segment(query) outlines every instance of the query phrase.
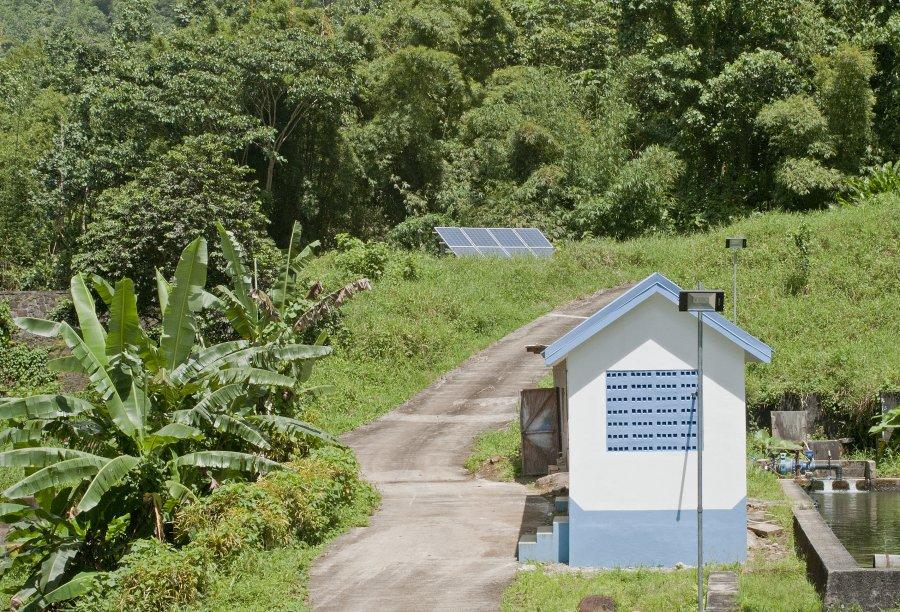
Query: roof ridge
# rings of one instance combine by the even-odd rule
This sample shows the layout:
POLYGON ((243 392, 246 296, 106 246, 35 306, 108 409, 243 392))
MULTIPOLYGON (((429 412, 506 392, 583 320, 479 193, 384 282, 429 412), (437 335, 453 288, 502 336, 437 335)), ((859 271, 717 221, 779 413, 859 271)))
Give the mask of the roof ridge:
MULTIPOLYGON (((636 284, 623 294, 602 308, 548 346, 542 353, 546 364, 551 365, 557 363, 575 348, 653 295, 662 295, 677 305, 680 287, 661 273, 654 272, 636 284)), ((708 326, 739 346, 756 360, 767 363, 771 361, 772 351, 770 347, 718 313, 704 313, 703 320, 708 326)))

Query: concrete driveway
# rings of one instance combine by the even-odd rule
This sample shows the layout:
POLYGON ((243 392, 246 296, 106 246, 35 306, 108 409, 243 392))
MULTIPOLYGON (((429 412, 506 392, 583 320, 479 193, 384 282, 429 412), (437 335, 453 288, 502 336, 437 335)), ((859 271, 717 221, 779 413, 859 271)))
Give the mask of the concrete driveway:
POLYGON ((382 503, 368 527, 354 529, 333 541, 311 569, 310 601, 314 610, 495 610, 516 569, 516 549, 519 533, 533 528, 549 515, 549 505, 525 485, 472 478, 463 467, 475 435, 482 430, 501 427, 516 417, 519 390, 535 385, 548 371, 540 356, 525 352, 527 344, 549 344, 628 288, 602 291, 571 303, 524 326, 479 353, 388 414, 345 435, 343 440, 355 450, 366 478, 381 491, 382 503))

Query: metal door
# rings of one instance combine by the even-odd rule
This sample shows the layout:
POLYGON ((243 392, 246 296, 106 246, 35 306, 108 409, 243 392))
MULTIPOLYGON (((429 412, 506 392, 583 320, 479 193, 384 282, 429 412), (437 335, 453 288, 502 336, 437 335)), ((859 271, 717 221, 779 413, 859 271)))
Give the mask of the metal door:
POLYGON ((526 389, 521 391, 520 415, 522 462, 522 473, 526 476, 544 475, 548 473, 548 467, 557 463, 561 449, 559 420, 558 387, 549 389, 526 389))

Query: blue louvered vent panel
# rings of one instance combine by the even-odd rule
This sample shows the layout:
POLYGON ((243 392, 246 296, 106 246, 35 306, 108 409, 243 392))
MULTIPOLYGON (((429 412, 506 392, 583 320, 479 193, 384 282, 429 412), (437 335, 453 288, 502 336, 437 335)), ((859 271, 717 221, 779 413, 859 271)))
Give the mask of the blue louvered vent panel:
POLYGON ((696 407, 697 375, 696 370, 612 370, 606 372, 606 450, 611 451, 673 451, 696 450, 696 407))

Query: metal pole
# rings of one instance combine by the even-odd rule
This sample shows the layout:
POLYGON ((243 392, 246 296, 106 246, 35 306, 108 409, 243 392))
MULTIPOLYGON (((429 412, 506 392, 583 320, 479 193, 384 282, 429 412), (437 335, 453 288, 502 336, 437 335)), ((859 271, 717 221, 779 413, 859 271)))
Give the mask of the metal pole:
POLYGON ((698 325, 698 343, 697 348, 698 352, 697 415, 697 541, 697 593, 698 611, 703 612, 704 608, 703 544, 703 510, 702 493, 703 471, 702 467, 703 439, 703 329, 702 324, 703 312, 697 312, 698 325))
POLYGON ((733 274, 733 322, 737 324, 737 250, 733 249, 732 252, 733 274))

